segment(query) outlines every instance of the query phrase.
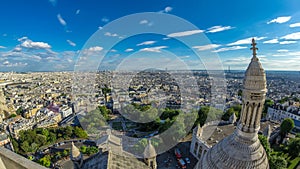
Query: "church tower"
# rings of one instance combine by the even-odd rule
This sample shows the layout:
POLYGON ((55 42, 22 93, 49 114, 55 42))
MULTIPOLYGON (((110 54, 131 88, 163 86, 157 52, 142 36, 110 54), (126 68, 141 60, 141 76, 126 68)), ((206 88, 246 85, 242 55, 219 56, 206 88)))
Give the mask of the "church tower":
POLYGON ((83 158, 81 153, 77 147, 75 146, 73 142, 72 143, 71 152, 70 157, 74 165, 74 169, 80 169, 82 166, 83 162, 83 158))
POLYGON ((258 132, 260 127, 260 123, 263 105, 265 100, 265 96, 267 91, 266 86, 266 76, 263 68, 257 57, 257 47, 254 39, 252 39, 252 54, 253 56, 249 65, 246 71, 243 83, 244 88, 243 89, 242 104, 241 117, 233 134, 225 138, 209 150, 198 163, 198 168, 203 169, 268 169, 269 167, 267 155, 258 138, 258 132))
POLYGON ((148 145, 146 147, 144 151, 144 158, 145 162, 147 165, 148 166, 152 169, 157 169, 157 165, 156 158, 157 155, 154 147, 151 143, 151 142, 150 138, 148 141, 148 145))

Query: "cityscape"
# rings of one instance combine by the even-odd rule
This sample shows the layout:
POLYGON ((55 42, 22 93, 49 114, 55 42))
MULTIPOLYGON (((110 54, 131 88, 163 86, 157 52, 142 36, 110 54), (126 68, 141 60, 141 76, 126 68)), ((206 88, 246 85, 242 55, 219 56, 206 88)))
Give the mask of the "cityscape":
POLYGON ((186 2, 173 1, 129 2, 118 0, 99 2, 95 0, 68 2, 60 0, 26 1, 5 1, 0 9, 3 25, 0 29, 0 169, 141 169, 286 169, 300 169, 300 82, 299 57, 300 23, 299 2, 295 0, 284 2, 278 0, 262 2, 256 0, 251 2, 209 2, 193 0, 186 2))

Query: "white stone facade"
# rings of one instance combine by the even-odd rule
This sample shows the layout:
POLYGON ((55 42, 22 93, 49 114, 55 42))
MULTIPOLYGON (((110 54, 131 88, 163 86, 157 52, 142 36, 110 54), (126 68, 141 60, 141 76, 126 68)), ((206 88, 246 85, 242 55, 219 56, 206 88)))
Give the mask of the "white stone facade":
POLYGON ((256 56, 256 44, 254 39, 252 39, 252 44, 253 56, 245 74, 243 85, 244 86, 243 91, 241 116, 234 133, 220 141, 207 151, 200 159, 197 165, 197 169, 268 169, 269 165, 266 152, 258 139, 258 132, 260 128, 260 123, 263 105, 265 100, 265 96, 267 91, 266 86, 266 76, 259 60, 256 56))

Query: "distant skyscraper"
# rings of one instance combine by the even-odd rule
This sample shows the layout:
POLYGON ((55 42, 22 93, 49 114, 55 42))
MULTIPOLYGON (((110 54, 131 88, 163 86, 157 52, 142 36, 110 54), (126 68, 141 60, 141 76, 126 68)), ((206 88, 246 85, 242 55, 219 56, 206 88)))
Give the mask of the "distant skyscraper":
POLYGON ((258 138, 258 132, 260 127, 260 123, 263 105, 264 105, 265 97, 267 91, 266 86, 266 78, 264 70, 261 65, 256 55, 257 50, 255 41, 256 40, 252 39, 252 46, 253 56, 245 74, 245 78, 243 83, 244 87, 243 92, 241 116, 234 133, 227 137, 211 148, 208 151, 201 159, 198 168, 203 169, 265 169, 269 168, 269 165, 266 153, 258 138))

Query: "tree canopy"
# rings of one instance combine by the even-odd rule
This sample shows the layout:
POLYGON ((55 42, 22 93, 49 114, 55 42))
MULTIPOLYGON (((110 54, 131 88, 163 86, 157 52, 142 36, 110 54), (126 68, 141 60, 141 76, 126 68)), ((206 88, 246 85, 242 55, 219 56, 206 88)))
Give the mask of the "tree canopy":
POLYGON ((241 110, 241 105, 235 105, 231 107, 223 114, 222 119, 222 120, 227 121, 228 121, 232 114, 235 113, 235 114, 237 118, 238 119, 239 119, 241 110))
POLYGON ((293 120, 291 118, 287 118, 285 119, 284 119, 280 126, 280 132, 282 136, 284 136, 288 133, 293 129, 295 125, 293 120))
POLYGON ((199 109, 198 113, 198 117, 196 121, 196 124, 200 124, 202 126, 207 122, 221 119, 221 117, 223 114, 224 113, 220 110, 213 107, 203 106, 199 109))
POLYGON ((295 157, 300 156, 300 138, 294 138, 296 139, 291 139, 289 143, 288 144, 288 153, 293 157, 295 157))

